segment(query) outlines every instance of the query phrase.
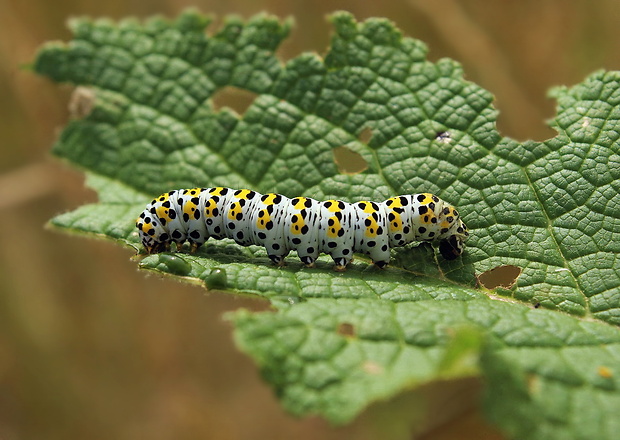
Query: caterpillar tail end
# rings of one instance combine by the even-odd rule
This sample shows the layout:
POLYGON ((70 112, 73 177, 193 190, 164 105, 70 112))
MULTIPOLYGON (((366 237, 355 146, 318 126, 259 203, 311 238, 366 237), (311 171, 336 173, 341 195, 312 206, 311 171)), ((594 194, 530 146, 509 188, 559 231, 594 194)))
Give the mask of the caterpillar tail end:
POLYGON ((154 243, 151 245, 147 245, 143 243, 146 255, 150 255, 168 251, 170 250, 170 244, 168 243, 154 243))
POLYGON ((146 255, 152 255, 161 252, 160 247, 161 243, 154 243, 150 245, 142 243, 142 246, 144 246, 144 252, 140 253, 146 255))

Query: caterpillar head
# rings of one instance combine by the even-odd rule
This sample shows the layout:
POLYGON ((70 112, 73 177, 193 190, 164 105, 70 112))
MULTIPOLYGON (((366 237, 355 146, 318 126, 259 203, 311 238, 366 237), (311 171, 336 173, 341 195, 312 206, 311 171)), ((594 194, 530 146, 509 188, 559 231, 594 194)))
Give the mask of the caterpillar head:
POLYGON ((459 257, 463 253, 464 243, 469 238, 469 233, 465 224, 459 218, 454 226, 454 231, 439 243, 439 250, 442 256, 447 260, 453 260, 459 257))

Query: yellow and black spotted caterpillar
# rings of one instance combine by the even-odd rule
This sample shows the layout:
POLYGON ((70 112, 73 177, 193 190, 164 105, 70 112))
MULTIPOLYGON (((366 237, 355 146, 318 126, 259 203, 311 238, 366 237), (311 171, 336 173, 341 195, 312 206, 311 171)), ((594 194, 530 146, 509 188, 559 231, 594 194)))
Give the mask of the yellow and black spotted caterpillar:
POLYGON ((463 251, 463 244, 469 234, 456 209, 433 194, 424 193, 392 197, 383 202, 362 201, 354 203, 332 200, 322 202, 306 197, 289 198, 273 193, 263 195, 247 189, 237 190, 222 187, 173 190, 161 195, 148 204, 136 222, 142 244, 150 254, 168 250, 173 241, 179 247, 188 240, 193 252, 210 237, 217 239, 230 238, 242 246, 255 245, 264 246, 271 260, 280 266, 291 250, 295 250, 303 263, 311 267, 321 252, 333 257, 336 270, 344 270, 355 252, 368 254, 377 267, 384 267, 390 262, 390 248, 402 246, 414 241, 439 241, 439 251, 446 260, 456 259, 463 251))

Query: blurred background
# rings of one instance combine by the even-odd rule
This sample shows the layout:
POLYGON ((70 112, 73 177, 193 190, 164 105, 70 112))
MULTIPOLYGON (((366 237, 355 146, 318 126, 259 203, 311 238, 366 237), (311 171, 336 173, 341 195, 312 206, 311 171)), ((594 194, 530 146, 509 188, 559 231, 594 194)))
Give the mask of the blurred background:
MULTIPOLYGON (((620 3, 616 0, 581 1, 571 0, 466 0, 386 0, 380 1, 346 0, 197 0, 107 1, 93 0, 0 0, 0 440, 27 439, 295 439, 378 438, 366 414, 348 427, 334 429, 318 418, 294 419, 283 412, 271 390, 262 382, 254 364, 234 348, 231 325, 222 319, 222 313, 240 308, 266 309, 264 302, 215 293, 136 271, 131 251, 106 242, 66 235, 43 228, 52 216, 96 199, 92 192, 83 188, 83 175, 49 156, 49 149, 68 117, 67 105, 71 87, 59 86, 24 69, 40 45, 49 40, 67 40, 71 37, 64 23, 71 16, 145 17, 155 14, 174 16, 189 5, 216 16, 215 29, 224 15, 232 13, 247 17, 262 11, 295 18, 296 24, 289 39, 278 52, 286 60, 304 51, 326 52, 331 30, 324 16, 338 9, 349 10, 360 20, 374 15, 392 19, 405 35, 420 39, 429 44, 431 61, 448 56, 462 63, 467 77, 493 93, 500 112, 498 126, 503 134, 517 139, 543 140, 554 135, 544 122, 554 115, 554 103, 546 98, 547 89, 555 85, 574 85, 596 69, 620 69, 620 3)), ((477 438, 501 438, 474 408, 480 384, 473 382, 451 391, 469 396, 469 403, 459 406, 448 421, 440 409, 414 430, 422 439, 477 438)))

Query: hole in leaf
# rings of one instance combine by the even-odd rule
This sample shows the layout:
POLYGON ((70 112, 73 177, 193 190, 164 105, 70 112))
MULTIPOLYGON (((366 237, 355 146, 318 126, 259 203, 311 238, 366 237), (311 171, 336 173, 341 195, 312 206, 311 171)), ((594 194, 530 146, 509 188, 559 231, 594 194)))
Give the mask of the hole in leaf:
POLYGON ((358 136, 358 140, 363 143, 368 144, 369 142, 372 137, 372 129, 369 127, 365 127, 359 134, 358 136))
POLYGON ((368 165, 361 155, 344 146, 338 146, 333 149, 334 160, 340 173, 347 174, 357 174, 362 172, 368 168, 368 165))
POLYGON ((500 287, 508 289, 512 287, 521 273, 521 268, 513 265, 502 265, 486 271, 477 277, 479 284, 490 290, 500 287))
POLYGON ((344 336, 351 337, 355 336, 355 329, 353 325, 345 322, 346 323, 340 323, 337 329, 337 333, 344 336))
POLYGON ((95 91, 89 87, 79 86, 72 92, 68 106, 71 118, 82 119, 88 116, 91 112, 94 106, 96 97, 95 91))
POLYGON ((216 91, 212 97, 212 100, 215 110, 219 110, 224 107, 230 108, 240 115, 243 115, 251 104, 253 103, 257 96, 256 94, 236 87, 227 86, 216 91))

